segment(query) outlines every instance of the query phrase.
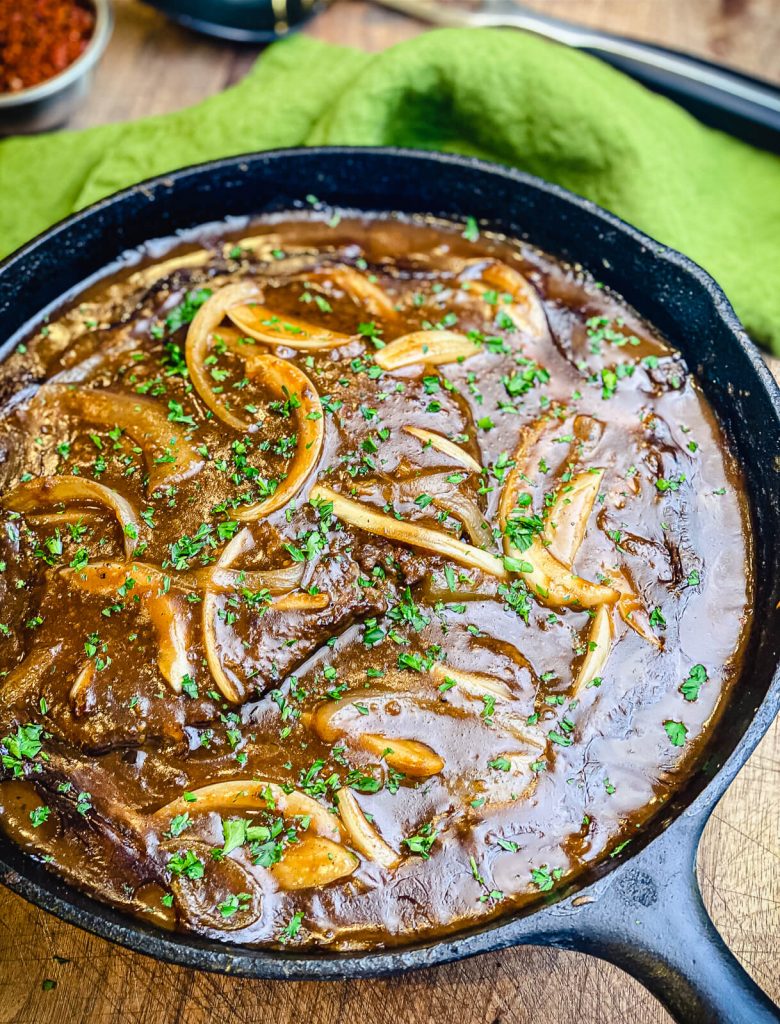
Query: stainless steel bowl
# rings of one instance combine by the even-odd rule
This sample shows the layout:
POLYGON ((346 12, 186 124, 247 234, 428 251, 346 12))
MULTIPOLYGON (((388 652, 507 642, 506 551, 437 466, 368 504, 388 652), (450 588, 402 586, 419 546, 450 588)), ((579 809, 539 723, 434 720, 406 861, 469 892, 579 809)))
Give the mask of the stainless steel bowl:
POLYGON ((61 126, 71 115, 88 92, 91 85, 95 67, 105 51, 113 29, 113 17, 109 0, 91 0, 96 16, 94 31, 83 53, 71 64, 60 73, 40 84, 12 93, 0 93, 0 135, 23 134, 43 131, 61 126))

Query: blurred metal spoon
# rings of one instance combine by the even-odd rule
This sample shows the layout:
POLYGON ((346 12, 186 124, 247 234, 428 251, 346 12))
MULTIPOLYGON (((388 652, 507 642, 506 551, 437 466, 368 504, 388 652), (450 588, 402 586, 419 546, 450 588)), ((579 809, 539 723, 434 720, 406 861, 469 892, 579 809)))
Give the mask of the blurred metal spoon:
POLYGON ((587 52, 623 71, 653 90, 671 98, 703 122, 766 149, 780 153, 780 90, 768 82, 685 53, 587 28, 539 13, 511 0, 465 0, 457 4, 448 0, 372 0, 384 7, 437 25, 483 27, 511 27, 524 30, 587 52))

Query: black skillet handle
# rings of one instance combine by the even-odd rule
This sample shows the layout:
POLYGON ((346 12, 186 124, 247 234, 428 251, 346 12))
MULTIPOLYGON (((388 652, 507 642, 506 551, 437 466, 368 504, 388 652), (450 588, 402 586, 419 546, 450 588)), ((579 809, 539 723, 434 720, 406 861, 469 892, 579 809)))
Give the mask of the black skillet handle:
MULTIPOLYGON (((511 0, 491 0, 483 3, 478 16, 479 24, 514 27, 538 33, 591 54, 621 70, 653 90, 675 101, 704 123, 771 151, 780 153, 780 89, 769 82, 683 52, 571 23, 536 10, 531 11, 511 0)), ((397 8, 404 0, 393 0, 392 6, 397 8)))
POLYGON ((615 39, 604 45, 595 42, 584 49, 641 82, 649 88, 675 101, 704 123, 759 147, 780 153, 780 90, 769 83, 690 55, 651 45, 615 39))
POLYGON ((696 877, 695 859, 703 822, 682 820, 615 873, 614 881, 600 898, 582 910, 579 926, 567 945, 610 961, 633 975, 662 1002, 679 1024, 780 1024, 780 1009, 773 1004, 742 967, 715 928, 703 904, 696 877))

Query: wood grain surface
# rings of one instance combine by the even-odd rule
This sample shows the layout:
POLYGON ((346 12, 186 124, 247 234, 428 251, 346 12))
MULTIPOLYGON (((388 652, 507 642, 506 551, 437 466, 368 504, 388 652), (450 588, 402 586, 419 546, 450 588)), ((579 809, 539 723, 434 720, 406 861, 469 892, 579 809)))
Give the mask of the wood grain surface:
MULTIPOLYGON (((672 1020, 654 999, 619 969, 582 955, 535 948, 511 950, 387 981, 338 983, 262 983, 209 975, 164 965, 123 950, 62 923, 4 890, 0 891, 0 1021, 4 1024, 206 1024, 313 1022, 317 1024, 452 1024, 660 1024, 672 1020)), ((697 867, 706 902, 721 933, 749 971, 776 1001, 780 1000, 780 725, 776 723, 722 800, 705 831, 697 867)), ((134 0, 117 0, 117 28, 91 97, 73 121, 74 128, 172 110, 201 100, 243 76, 258 50, 210 41, 176 27, 134 0)), ((780 81, 780 0, 538 0, 530 5, 584 23, 686 49, 780 81)), ((323 39, 376 50, 423 30, 418 23, 357 0, 343 0, 319 17, 306 31, 323 39)), ((780 380, 780 360, 772 368, 780 380)))

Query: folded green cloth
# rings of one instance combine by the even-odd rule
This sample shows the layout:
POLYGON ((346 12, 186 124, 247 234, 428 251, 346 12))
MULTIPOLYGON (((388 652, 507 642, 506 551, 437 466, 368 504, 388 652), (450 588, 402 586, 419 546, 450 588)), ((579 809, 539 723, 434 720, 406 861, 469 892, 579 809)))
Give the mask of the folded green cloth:
POLYGON ((588 197, 699 262, 721 283, 754 338, 780 352, 780 159, 703 127, 682 110, 589 56, 513 31, 440 30, 427 33, 375 55, 324 44, 302 36, 272 46, 240 84, 192 108, 136 122, 0 142, 0 254, 5 254, 59 218, 139 179, 203 160, 267 148, 317 144, 400 145, 467 153, 519 167, 588 197))

